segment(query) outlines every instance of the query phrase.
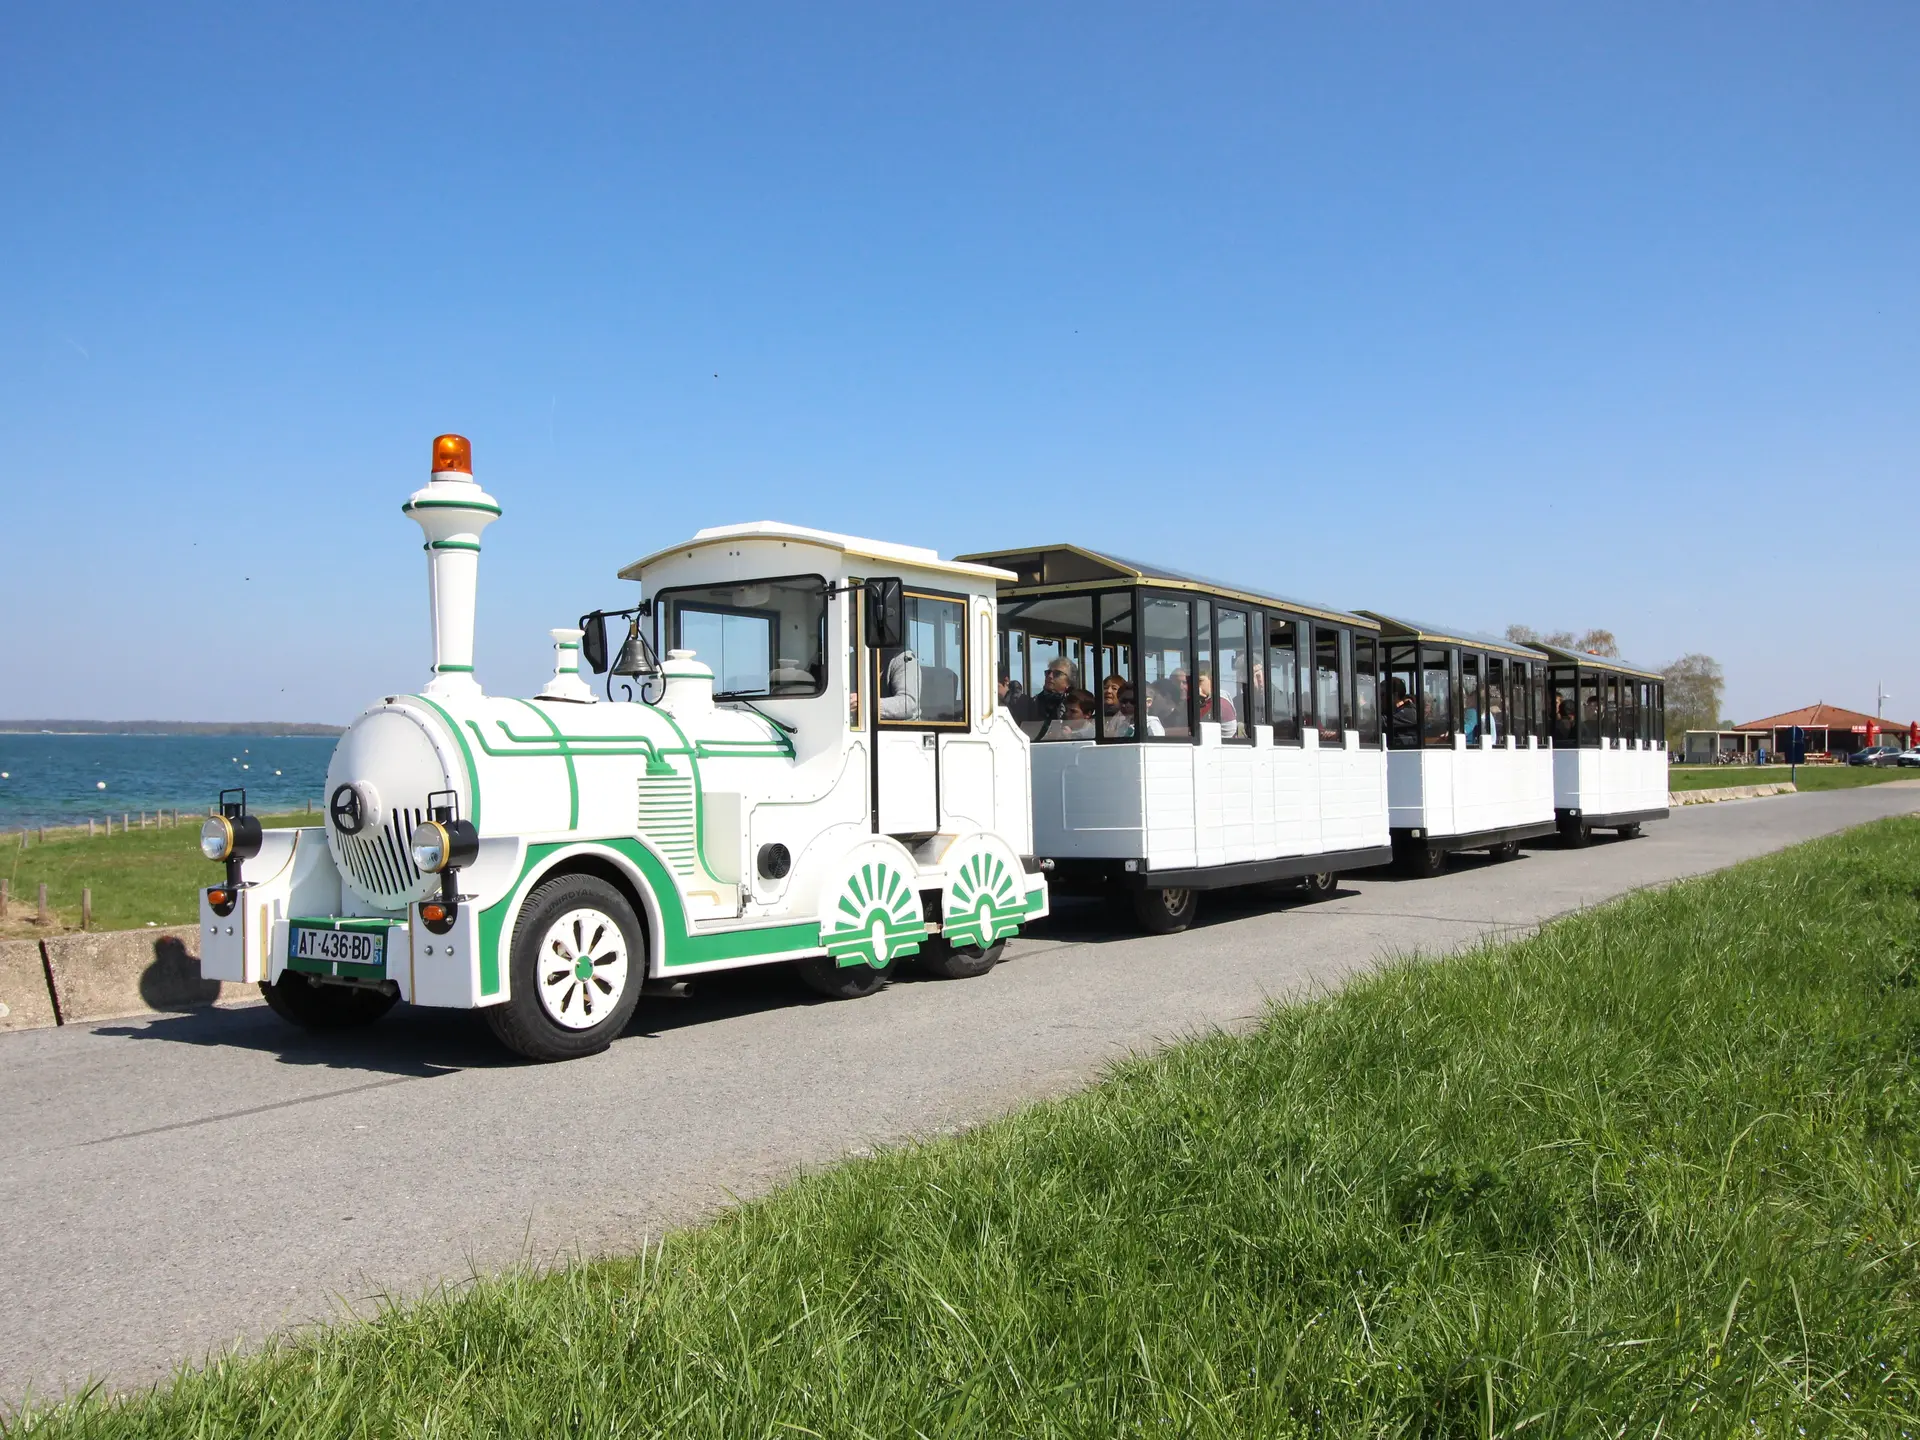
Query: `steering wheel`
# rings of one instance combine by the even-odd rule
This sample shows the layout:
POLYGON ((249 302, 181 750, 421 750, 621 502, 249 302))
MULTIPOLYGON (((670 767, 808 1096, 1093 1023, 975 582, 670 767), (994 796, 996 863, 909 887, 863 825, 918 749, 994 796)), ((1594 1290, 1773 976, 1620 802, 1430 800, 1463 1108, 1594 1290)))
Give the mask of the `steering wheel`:
POLYGON ((337 787, 330 798, 328 809, 332 822, 341 833, 349 836, 358 834, 365 826, 365 816, 362 797, 357 789, 350 783, 344 783, 337 787))

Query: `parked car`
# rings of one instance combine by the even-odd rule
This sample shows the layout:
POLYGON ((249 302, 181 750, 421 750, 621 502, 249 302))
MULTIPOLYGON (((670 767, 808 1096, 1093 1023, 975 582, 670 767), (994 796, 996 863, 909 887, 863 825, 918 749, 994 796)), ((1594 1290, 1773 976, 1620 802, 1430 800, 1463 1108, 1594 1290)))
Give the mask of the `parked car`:
POLYGON ((1865 748, 1850 755, 1847 764, 1856 766, 1879 765, 1891 765, 1896 763, 1901 752, 1896 746, 1880 745, 1865 748))
POLYGON ((1909 749, 1898 754, 1894 763, 1899 766, 1903 767, 1920 768, 1920 749, 1909 749))

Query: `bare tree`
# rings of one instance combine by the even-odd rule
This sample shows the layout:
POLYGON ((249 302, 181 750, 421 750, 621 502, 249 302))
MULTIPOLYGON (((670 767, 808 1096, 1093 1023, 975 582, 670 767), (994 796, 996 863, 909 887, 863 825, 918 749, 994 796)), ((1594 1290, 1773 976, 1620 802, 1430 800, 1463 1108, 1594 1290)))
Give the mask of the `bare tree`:
POLYGON ((1619 658, 1620 654, 1616 639, 1612 632, 1604 629, 1595 628, 1587 630, 1570 647, 1586 653, 1590 653, 1605 658, 1619 658))
POLYGON ((1560 631, 1541 633, 1523 624, 1510 624, 1505 631, 1505 638, 1511 643, 1528 646, 1545 644, 1572 649, 1576 637, 1569 631, 1560 631))
POLYGON ((1721 665, 1709 655, 1694 653, 1683 656, 1662 670, 1665 682, 1667 735, 1669 746, 1681 744, 1687 729, 1707 730, 1720 728, 1724 675, 1721 665))

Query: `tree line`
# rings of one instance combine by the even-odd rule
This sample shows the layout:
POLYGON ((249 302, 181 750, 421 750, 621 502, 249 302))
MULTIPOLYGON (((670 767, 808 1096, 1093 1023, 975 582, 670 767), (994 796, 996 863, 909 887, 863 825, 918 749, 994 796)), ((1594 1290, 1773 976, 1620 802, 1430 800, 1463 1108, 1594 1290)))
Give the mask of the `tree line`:
MULTIPOLYGON (((1667 740, 1670 747, 1681 745, 1686 730, 1708 730, 1724 728, 1721 710, 1724 688, 1723 668, 1712 656, 1690 652, 1659 670, 1665 683, 1667 740)), ((1610 631, 1594 627, 1577 636, 1571 631, 1540 632, 1523 624, 1509 624, 1504 635, 1509 642, 1521 645, 1548 645, 1614 659, 1621 658, 1615 635, 1610 631)))

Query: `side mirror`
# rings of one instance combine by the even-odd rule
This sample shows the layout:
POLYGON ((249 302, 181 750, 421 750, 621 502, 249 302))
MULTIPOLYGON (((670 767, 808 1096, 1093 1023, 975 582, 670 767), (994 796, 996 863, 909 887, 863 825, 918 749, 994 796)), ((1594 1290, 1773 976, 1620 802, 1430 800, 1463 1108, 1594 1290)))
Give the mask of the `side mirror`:
POLYGON ((605 673, 607 666, 607 649, 606 618, 602 612, 593 612, 580 618, 580 626, 582 633, 581 650, 594 674, 605 673))
POLYGON ((899 648, 905 644, 905 628, 903 582, 898 578, 866 579, 864 587, 866 641, 869 646, 879 649, 899 648))

